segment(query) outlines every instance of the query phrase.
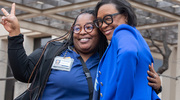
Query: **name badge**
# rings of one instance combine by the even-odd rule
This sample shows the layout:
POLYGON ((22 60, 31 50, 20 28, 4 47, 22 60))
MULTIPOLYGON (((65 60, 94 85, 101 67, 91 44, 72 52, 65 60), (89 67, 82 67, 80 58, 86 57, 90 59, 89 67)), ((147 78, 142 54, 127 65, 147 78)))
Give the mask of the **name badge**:
POLYGON ((70 71, 72 67, 72 65, 74 61, 75 60, 70 57, 64 57, 56 56, 53 62, 53 64, 51 68, 54 69, 59 70, 70 71))

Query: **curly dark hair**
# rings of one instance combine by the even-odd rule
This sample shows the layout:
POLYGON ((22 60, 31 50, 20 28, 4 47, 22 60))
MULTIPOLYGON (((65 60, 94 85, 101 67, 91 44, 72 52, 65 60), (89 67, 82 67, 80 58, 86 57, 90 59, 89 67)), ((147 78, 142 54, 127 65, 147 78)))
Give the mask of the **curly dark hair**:
MULTIPOLYGON (((104 34, 98 29, 98 32, 100 37, 98 46, 97 51, 99 53, 100 59, 102 57, 108 45, 108 42, 104 34)), ((61 49, 57 51, 59 52, 55 55, 59 55, 60 53, 68 48, 68 46, 73 46, 74 45, 73 40, 73 34, 74 34, 71 28, 70 33, 70 35, 68 39, 66 40, 65 41, 65 45, 61 48, 59 48, 61 49)), ((72 26, 73 26, 76 24, 77 18, 82 14, 86 14, 84 13, 92 14, 95 18, 95 14, 94 10, 89 10, 81 12, 77 17, 76 17, 74 22, 72 26)))

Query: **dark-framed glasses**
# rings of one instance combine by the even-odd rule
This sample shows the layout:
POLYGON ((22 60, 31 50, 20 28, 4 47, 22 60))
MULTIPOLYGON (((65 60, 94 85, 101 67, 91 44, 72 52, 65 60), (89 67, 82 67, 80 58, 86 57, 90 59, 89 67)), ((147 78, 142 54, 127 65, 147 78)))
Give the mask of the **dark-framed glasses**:
MULTIPOLYGON (((92 23, 86 23, 84 26, 84 28, 85 32, 90 33, 92 32, 94 28, 94 24, 92 23)), ((81 32, 82 30, 82 26, 78 24, 77 24, 72 27, 72 31, 77 34, 81 32)))
POLYGON ((113 23, 113 16, 120 14, 121 13, 115 13, 113 14, 109 14, 103 17, 103 19, 99 18, 98 17, 95 21, 94 19, 94 23, 97 28, 101 28, 103 24, 104 21, 107 25, 109 25, 113 23))

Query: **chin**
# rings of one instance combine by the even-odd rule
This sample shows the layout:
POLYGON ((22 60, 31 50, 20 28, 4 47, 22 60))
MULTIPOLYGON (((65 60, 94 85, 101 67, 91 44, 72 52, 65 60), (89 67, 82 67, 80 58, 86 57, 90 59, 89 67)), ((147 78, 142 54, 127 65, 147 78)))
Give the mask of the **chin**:
POLYGON ((107 38, 107 40, 111 41, 111 38, 107 38))
POLYGON ((107 40, 111 40, 112 36, 106 36, 107 40))

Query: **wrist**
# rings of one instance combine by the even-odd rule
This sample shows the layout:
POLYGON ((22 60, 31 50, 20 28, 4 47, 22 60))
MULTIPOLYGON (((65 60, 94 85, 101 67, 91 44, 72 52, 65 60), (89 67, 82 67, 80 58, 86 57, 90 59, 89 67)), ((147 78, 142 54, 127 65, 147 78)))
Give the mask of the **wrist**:
POLYGON ((10 37, 17 36, 20 34, 20 31, 16 31, 18 32, 10 32, 9 35, 10 37))
POLYGON ((162 93, 162 86, 160 86, 160 88, 155 90, 155 91, 158 95, 161 91, 162 93))

